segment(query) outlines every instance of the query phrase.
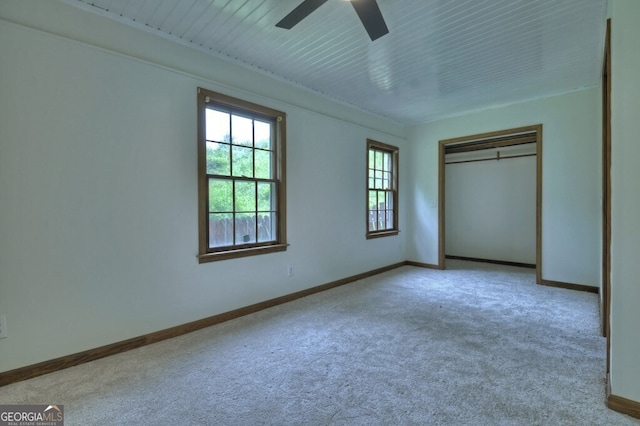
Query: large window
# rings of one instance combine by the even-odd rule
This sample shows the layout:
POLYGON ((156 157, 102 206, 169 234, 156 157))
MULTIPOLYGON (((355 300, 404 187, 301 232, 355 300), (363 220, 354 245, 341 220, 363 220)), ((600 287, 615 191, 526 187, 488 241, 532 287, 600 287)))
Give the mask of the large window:
POLYGON ((200 263, 231 258, 286 250, 285 217, 285 113, 199 88, 198 93, 198 154, 199 186, 199 259, 200 263))
POLYGON ((367 140, 367 238, 372 238, 398 234, 398 148, 372 140, 367 140))

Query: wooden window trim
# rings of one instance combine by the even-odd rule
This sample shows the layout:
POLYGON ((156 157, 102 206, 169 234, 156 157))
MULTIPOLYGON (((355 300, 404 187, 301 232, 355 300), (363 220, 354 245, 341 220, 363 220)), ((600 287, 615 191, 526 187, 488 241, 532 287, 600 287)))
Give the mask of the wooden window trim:
POLYGON ((365 174, 366 178, 366 194, 365 198, 366 210, 366 219, 365 223, 366 229, 366 239, 372 239, 397 235, 399 234, 399 223, 398 219, 399 203, 399 148, 393 145, 387 144, 371 139, 367 139, 366 148, 365 174), (369 187, 369 152, 372 148, 390 153, 392 160, 392 192, 394 197, 393 212, 393 228, 373 231, 369 230, 369 192, 372 188, 369 187))
POLYGON ((372 231, 368 231, 367 238, 368 239, 372 239, 384 237, 397 235, 399 234, 399 230, 395 229, 397 230, 392 230, 372 231))
POLYGON ((198 229, 199 249, 197 258, 199 263, 204 263, 270 253, 285 251, 288 246, 286 239, 286 114, 280 111, 198 87, 197 105, 198 117, 197 145, 198 167, 198 229), (250 112, 255 116, 261 116, 275 119, 275 177, 278 197, 276 206, 276 216, 277 236, 274 242, 258 243, 249 246, 245 245, 214 251, 209 248, 208 227, 208 181, 206 161, 206 104, 211 101, 250 112))

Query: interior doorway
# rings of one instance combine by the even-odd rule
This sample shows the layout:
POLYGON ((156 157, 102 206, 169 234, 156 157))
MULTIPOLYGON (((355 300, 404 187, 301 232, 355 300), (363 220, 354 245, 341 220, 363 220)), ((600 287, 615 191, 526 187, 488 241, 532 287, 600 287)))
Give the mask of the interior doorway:
POLYGON ((536 167, 535 178, 535 190, 536 194, 535 209, 535 257, 536 281, 542 284, 541 227, 542 190, 542 124, 535 125, 461 137, 452 139, 441 140, 439 144, 439 182, 438 197, 439 237, 439 251, 438 268, 445 269, 446 240, 445 235, 446 228, 445 209, 445 190, 446 186, 445 171, 445 156, 449 153, 488 149, 496 150, 499 159, 500 153, 498 149, 527 144, 535 144, 536 167))

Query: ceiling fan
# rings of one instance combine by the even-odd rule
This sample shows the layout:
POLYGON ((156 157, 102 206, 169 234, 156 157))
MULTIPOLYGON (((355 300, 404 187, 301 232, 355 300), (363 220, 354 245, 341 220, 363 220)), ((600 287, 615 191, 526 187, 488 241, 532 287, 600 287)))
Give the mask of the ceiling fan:
MULTIPOLYGON (((372 41, 376 40, 389 32, 376 0, 352 0, 350 1, 372 41)), ((290 29, 297 24, 327 1, 328 0, 304 0, 291 12, 275 25, 276 27, 290 29)))

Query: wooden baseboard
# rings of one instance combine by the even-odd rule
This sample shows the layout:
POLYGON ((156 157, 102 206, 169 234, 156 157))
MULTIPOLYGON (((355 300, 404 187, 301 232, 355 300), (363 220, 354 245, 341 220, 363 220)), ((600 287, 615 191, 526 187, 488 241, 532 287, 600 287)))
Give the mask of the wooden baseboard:
POLYGON ((538 283, 541 285, 547 286, 567 289, 581 291, 589 292, 599 294, 599 288, 595 287, 577 284, 567 283, 549 280, 543 279, 538 283))
POLYGON ((469 261, 494 264, 519 267, 534 269, 537 268, 535 264, 524 263, 507 261, 496 260, 476 258, 467 257, 451 255, 446 255, 445 258, 447 259, 469 261))
POLYGON ((444 268, 443 266, 418 262, 412 261, 406 261, 405 264, 409 266, 412 266, 424 268, 438 270, 443 270, 444 268))
POLYGON ((363 279, 406 265, 406 262, 401 262, 328 283, 262 302, 192 322, 96 348, 4 372, 0 373, 0 387, 89 362, 182 335, 282 304, 304 297, 363 279))
POLYGON ((607 407, 612 410, 637 418, 640 418, 640 402, 635 401, 631 400, 611 394, 611 389, 609 376, 607 376, 606 398, 605 402, 607 407))

